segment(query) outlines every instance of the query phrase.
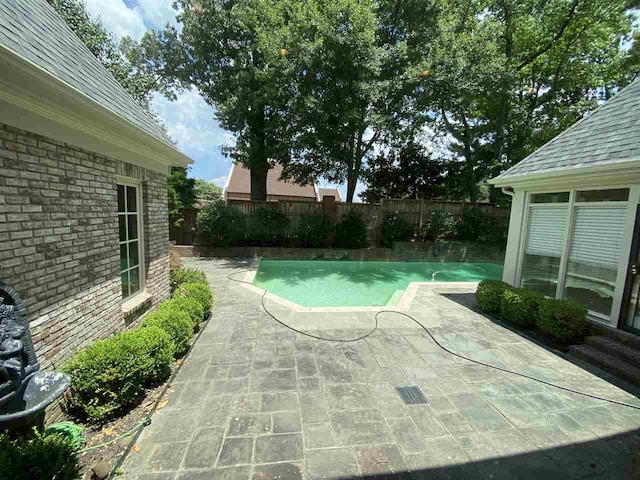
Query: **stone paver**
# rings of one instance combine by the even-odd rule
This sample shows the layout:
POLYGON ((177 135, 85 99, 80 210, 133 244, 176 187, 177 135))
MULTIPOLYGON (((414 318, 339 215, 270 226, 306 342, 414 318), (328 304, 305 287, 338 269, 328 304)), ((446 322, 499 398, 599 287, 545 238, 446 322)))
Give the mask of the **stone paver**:
MULTIPOLYGON (((215 295, 213 314, 169 390, 167 404, 155 413, 152 424, 143 431, 137 451, 130 453, 123 466, 126 479, 316 480, 394 475, 410 478, 439 479, 617 479, 629 478, 632 454, 640 445, 640 411, 608 404, 483 367, 446 354, 412 321, 389 312, 381 316, 379 328, 372 336, 355 343, 324 342, 296 334, 270 319, 261 308, 259 295, 227 279, 227 275, 252 266, 251 262, 239 260, 191 260, 185 262, 206 272, 215 295), (418 385, 427 398, 427 404, 406 406, 397 394, 395 386, 418 385)), ((425 325, 441 344, 452 350, 481 361, 590 393, 640 405, 638 399, 605 380, 504 328, 468 308, 473 287, 422 286, 417 293, 409 313, 425 325)), ((367 332, 375 312, 296 313, 274 302, 267 304, 278 317, 298 328, 333 338, 352 338, 367 332)))

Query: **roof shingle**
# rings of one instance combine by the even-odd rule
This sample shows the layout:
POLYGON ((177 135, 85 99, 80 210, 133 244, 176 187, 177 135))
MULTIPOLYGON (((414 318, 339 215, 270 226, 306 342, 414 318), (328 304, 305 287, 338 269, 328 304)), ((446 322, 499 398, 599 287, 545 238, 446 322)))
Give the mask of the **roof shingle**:
POLYGON ((0 44, 22 57, 32 62, 119 116, 161 141, 171 145, 171 141, 149 113, 136 102, 71 30, 64 21, 45 0, 0 0, 0 44))

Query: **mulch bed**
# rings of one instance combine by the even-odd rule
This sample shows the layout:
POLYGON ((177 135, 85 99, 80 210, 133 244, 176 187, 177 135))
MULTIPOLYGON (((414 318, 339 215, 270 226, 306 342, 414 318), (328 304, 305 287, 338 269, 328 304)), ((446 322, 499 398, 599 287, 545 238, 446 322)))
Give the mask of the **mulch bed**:
MULTIPOLYGON (((85 448, 106 443, 127 432, 142 422, 152 409, 155 403, 162 394, 167 383, 172 378, 173 374, 180 364, 179 362, 173 362, 171 375, 167 381, 151 389, 147 390, 141 402, 122 416, 104 424, 98 425, 89 425, 75 419, 72 420, 83 427, 86 439, 85 448)), ((136 429, 130 434, 108 445, 82 453, 79 457, 82 468, 82 480, 96 479, 92 468, 101 461, 105 462, 110 473, 113 469, 140 430, 136 429)), ((157 409, 163 408, 166 404, 168 399, 174 391, 174 387, 169 387, 164 397, 159 403, 157 409)))

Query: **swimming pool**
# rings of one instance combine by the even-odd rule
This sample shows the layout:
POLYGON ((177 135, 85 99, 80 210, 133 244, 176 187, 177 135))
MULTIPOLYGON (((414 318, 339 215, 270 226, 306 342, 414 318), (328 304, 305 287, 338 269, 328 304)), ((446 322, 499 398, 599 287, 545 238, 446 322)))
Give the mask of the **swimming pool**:
POLYGON ((486 279, 501 279, 503 266, 494 263, 430 262, 345 261, 315 260, 261 260, 254 281, 255 285, 283 298, 303 306, 312 307, 347 306, 382 306, 394 303, 402 294, 410 282, 476 282, 486 279))

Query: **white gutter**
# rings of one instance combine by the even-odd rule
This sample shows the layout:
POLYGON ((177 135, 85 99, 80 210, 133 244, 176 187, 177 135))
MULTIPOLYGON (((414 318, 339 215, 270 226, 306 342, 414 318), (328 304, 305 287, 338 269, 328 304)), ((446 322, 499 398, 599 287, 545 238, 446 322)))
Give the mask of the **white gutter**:
POLYGON ((640 156, 614 162, 601 163, 593 166, 579 166, 567 168, 548 169, 543 171, 514 175, 499 176, 488 181, 489 183, 497 187, 509 187, 522 186, 560 181, 567 179, 575 180, 600 179, 613 176, 625 176, 640 177, 640 156))

